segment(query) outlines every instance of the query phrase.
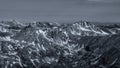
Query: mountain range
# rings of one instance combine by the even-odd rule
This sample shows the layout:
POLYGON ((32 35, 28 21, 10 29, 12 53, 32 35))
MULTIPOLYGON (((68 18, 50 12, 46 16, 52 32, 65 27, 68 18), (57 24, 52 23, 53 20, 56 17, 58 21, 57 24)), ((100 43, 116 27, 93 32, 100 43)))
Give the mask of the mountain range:
POLYGON ((81 21, 70 23, 62 23, 62 24, 50 22, 42 22, 38 21, 29 23, 23 23, 15 21, 1 21, 0 24, 0 68, 120 68, 120 41, 120 24, 99 25, 93 24, 91 23, 93 22, 81 21))

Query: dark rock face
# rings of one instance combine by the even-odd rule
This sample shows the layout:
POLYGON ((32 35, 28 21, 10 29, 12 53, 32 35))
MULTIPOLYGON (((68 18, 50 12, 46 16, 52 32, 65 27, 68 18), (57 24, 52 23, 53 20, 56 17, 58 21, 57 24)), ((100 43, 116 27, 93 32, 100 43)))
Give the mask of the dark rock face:
POLYGON ((0 68, 120 68, 120 33, 120 27, 119 25, 101 26, 97 26, 88 22, 81 21, 70 24, 63 24, 44 22, 38 22, 26 24, 24 24, 14 21, 8 22, 3 21, 1 22, 0 23, 0 68))

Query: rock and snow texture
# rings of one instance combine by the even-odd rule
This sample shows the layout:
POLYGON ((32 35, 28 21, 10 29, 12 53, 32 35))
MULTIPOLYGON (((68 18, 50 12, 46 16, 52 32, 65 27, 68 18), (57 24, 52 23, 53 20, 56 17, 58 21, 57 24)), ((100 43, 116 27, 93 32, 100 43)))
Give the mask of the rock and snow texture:
POLYGON ((97 26, 88 22, 82 21, 72 23, 68 24, 67 23, 63 24, 54 23, 46 22, 37 22, 25 24, 15 21, 1 21, 0 24, 0 68, 119 68, 120 66, 120 33, 120 25, 116 25, 102 26, 104 25, 97 26))

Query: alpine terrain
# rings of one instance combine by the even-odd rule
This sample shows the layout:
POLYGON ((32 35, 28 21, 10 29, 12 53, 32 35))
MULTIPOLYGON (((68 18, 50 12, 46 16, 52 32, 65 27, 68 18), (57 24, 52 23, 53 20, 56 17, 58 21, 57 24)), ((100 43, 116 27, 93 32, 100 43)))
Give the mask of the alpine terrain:
POLYGON ((1 21, 0 24, 0 68, 120 68, 120 25, 118 24, 100 25, 92 24, 91 22, 81 21, 70 23, 63 23, 63 24, 48 22, 42 22, 24 23, 19 22, 15 21, 1 21))

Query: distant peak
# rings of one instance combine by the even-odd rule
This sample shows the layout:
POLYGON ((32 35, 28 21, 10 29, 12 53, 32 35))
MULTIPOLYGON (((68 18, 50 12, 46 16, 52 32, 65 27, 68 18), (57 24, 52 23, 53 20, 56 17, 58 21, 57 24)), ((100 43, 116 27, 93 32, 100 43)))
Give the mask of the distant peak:
POLYGON ((91 22, 83 21, 77 21, 79 22, 74 22, 74 24, 78 24, 82 26, 94 26, 96 25, 89 23, 91 22))

